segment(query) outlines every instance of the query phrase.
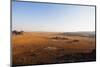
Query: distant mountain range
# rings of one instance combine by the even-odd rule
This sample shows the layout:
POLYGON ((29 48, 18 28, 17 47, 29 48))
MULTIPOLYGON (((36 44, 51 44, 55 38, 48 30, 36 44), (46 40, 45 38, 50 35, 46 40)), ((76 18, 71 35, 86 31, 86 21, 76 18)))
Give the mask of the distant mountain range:
POLYGON ((95 37, 95 31, 89 31, 91 32, 87 31, 86 32, 84 31, 82 32, 66 32, 62 33, 62 35, 69 36, 76 36, 89 37, 95 37))

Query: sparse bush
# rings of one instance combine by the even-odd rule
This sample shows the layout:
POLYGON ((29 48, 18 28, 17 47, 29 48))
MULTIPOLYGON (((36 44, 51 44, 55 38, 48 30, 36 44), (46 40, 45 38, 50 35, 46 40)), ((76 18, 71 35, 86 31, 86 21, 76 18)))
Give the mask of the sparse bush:
POLYGON ((24 31, 19 31, 15 30, 11 32, 13 33, 11 34, 20 35, 24 33, 24 31))
POLYGON ((74 40, 71 42, 79 42, 79 40, 74 40))
POLYGON ((57 37, 53 37, 50 39, 62 40, 68 40, 68 38, 64 37, 59 37, 55 36, 57 37))

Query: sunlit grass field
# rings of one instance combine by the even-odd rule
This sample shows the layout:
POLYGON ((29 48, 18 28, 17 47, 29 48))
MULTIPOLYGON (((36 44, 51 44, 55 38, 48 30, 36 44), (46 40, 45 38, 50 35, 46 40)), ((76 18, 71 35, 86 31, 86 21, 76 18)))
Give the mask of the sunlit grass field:
MULTIPOLYGON (((12 57, 13 65, 29 65, 33 64, 35 65, 40 64, 44 64, 59 63, 76 62, 87 61, 87 60, 83 60, 83 56, 87 58, 88 59, 88 54, 89 54, 91 58, 91 54, 94 49, 95 51, 95 38, 86 37, 76 36, 71 36, 59 35, 62 33, 56 32, 24 32, 23 34, 17 35, 12 35, 12 57), (86 55, 86 56, 84 55, 85 53, 86 55)), ((88 60, 90 61, 92 61, 92 59, 88 60)))

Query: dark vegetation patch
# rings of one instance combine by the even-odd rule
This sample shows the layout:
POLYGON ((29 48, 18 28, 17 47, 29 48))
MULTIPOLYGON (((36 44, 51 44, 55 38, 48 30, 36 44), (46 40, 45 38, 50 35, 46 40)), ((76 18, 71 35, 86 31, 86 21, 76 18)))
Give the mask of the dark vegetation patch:
POLYGON ((17 35, 21 35, 25 32, 23 31, 19 31, 16 30, 12 31, 12 34, 17 35))
POLYGON ((80 41, 76 39, 72 40, 71 40, 66 43, 78 43, 80 41))
POLYGON ((76 40, 72 40, 72 42, 79 42, 79 40, 75 39, 76 40))
POLYGON ((54 36, 56 37, 52 37, 49 39, 61 40, 68 40, 70 38, 62 37, 54 36))

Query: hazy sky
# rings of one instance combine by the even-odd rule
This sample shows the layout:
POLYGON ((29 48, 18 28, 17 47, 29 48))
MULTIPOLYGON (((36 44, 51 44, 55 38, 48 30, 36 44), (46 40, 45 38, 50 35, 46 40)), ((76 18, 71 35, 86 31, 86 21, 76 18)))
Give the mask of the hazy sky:
POLYGON ((12 5, 12 29, 15 30, 33 31, 40 31, 57 32, 64 32, 81 31, 95 31, 95 7, 91 6, 83 6, 73 5, 69 5, 53 4, 38 3, 22 2, 13 2, 12 5))

